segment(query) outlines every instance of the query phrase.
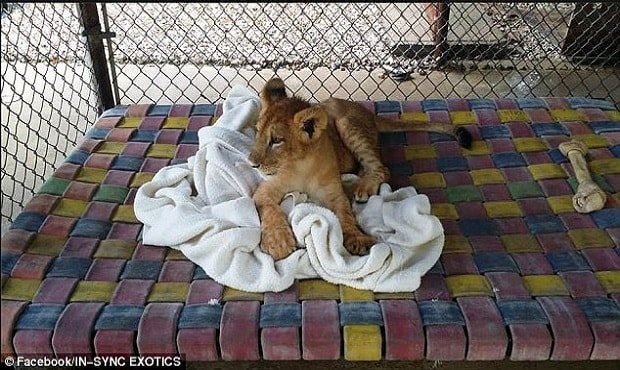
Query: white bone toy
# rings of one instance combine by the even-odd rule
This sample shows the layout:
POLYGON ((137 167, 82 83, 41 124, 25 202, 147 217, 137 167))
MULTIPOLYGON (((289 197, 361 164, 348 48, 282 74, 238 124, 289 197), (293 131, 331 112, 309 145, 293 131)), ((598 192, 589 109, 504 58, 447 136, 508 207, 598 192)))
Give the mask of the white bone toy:
POLYGON ((581 141, 573 140, 568 142, 564 142, 559 145, 559 149, 563 155, 567 157, 572 165, 578 183, 578 187, 576 193, 573 197, 573 206, 578 213, 589 213, 603 208, 606 202, 606 193, 592 180, 585 157, 587 150, 586 146, 581 141))

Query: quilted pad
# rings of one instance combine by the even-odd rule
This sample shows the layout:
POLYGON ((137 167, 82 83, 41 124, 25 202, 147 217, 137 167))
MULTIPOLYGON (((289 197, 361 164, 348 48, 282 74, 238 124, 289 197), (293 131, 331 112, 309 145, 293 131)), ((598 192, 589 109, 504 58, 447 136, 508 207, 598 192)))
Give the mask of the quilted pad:
POLYGON ((545 360, 620 359, 620 112, 608 101, 577 98, 550 98, 542 99, 465 99, 362 102, 378 115, 422 122, 446 122, 465 126, 475 136, 471 150, 462 149, 447 135, 415 132, 382 132, 381 155, 391 170, 393 187, 412 185, 430 197, 433 213, 441 219, 447 235, 443 255, 415 292, 380 294, 333 285, 319 279, 300 281, 282 293, 250 294, 221 286, 176 250, 141 244, 141 225, 133 214, 132 204, 137 188, 164 166, 183 162, 197 151, 197 129, 213 123, 221 113, 221 105, 122 105, 105 112, 82 141, 21 212, 2 239, 2 355, 11 354, 182 354, 188 360, 295 360, 299 359, 394 360, 545 360), (588 148, 588 163, 595 180, 610 196, 604 209, 588 214, 576 214, 570 201, 577 185, 571 165, 556 147, 571 138, 582 140, 588 148))

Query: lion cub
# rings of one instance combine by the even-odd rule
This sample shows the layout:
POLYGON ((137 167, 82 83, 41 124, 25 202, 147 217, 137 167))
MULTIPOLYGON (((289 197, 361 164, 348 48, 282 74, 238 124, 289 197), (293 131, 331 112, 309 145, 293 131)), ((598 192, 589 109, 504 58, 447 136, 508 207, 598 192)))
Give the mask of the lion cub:
POLYGON ((260 184, 253 197, 261 220, 261 249, 277 260, 284 258, 296 249, 296 241, 285 214, 279 205, 285 194, 296 191, 306 193, 311 200, 332 210, 339 219, 342 229, 345 247, 351 254, 363 254, 375 243, 375 239, 362 231, 357 224, 348 198, 343 189, 341 174, 356 172, 361 177, 354 192, 356 201, 365 203, 371 195, 376 194, 380 185, 389 179, 389 169, 381 163, 378 145, 378 128, 385 125, 402 126, 403 130, 436 131, 455 135, 463 146, 471 145, 471 134, 462 128, 455 130, 450 124, 434 124, 418 125, 379 118, 357 103, 333 98, 314 106, 299 97, 287 97, 283 80, 275 78, 267 82, 260 94, 262 105, 257 124, 256 141, 249 158, 253 165, 272 177, 260 184))

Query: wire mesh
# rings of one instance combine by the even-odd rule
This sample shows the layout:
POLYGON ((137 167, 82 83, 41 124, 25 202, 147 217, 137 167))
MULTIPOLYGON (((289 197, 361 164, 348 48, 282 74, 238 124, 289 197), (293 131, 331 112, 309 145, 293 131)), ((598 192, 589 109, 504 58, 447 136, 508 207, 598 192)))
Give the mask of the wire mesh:
POLYGON ((258 88, 275 73, 284 78, 294 93, 315 101, 331 96, 358 100, 375 99, 416 99, 438 97, 492 97, 568 96, 575 95, 620 100, 619 80, 618 23, 614 18, 620 16, 617 4, 539 3, 449 3, 449 16, 443 29, 441 6, 437 3, 307 3, 111 4, 105 5, 110 29, 118 35, 112 42, 117 76, 117 100, 122 103, 219 101, 225 96, 232 85, 239 83, 258 88), (576 38, 568 40, 571 21, 581 25, 582 33, 576 38), (438 39, 445 30, 444 49, 438 50, 438 39), (608 48, 594 47, 597 40, 608 48), (568 41, 573 45, 568 48, 563 44, 568 41))
MULTIPOLYGON (((266 80, 278 74, 295 94, 314 101, 333 96, 356 100, 407 100, 429 98, 484 97, 585 96, 620 102, 620 5, 610 3, 215 3, 101 3, 97 5, 104 31, 117 35, 105 42, 111 82, 117 104, 150 103, 214 103, 222 100, 236 83, 260 89, 266 80)), ((101 99, 93 83, 93 74, 76 4, 50 3, 2 3, 2 225, 14 216, 95 120, 101 99)))
POLYGON ((43 182, 56 168, 84 134, 88 126, 97 117, 97 96, 92 84, 85 43, 80 36, 81 28, 75 4, 30 3, 26 4, 3 3, 1 23, 1 98, 1 151, 2 227, 3 231, 43 182))

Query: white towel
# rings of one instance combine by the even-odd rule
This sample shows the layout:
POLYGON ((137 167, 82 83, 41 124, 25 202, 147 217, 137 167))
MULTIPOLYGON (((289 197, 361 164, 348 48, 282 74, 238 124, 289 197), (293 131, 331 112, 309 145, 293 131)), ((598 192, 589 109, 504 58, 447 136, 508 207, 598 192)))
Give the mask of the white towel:
MULTIPOLYGON (((135 216, 144 224, 143 242, 150 245, 167 246, 178 249, 189 259, 201 267, 212 279, 226 286, 249 292, 281 291, 291 286, 295 279, 314 278, 318 277, 333 283, 378 292, 392 292, 413 291, 419 287, 420 279, 437 261, 441 253, 444 241, 443 229, 439 220, 430 214, 430 204, 426 195, 418 194, 413 187, 402 188, 393 192, 388 184, 382 184, 379 195, 372 196, 366 204, 354 204, 353 208, 359 224, 364 231, 376 237, 378 241, 365 256, 350 255, 344 248, 340 224, 334 213, 328 209, 306 202, 305 194, 288 194, 280 204, 287 215, 298 243, 298 249, 283 260, 277 261, 260 249, 260 220, 251 194, 264 178, 259 171, 251 167, 248 158, 254 139, 254 125, 261 104, 256 94, 244 87, 234 86, 224 103, 223 114, 214 126, 205 127, 199 130, 199 151, 186 163, 162 168, 152 180, 139 188, 134 203, 135 216)), ((350 180, 356 176, 348 175, 343 180, 350 180)))

